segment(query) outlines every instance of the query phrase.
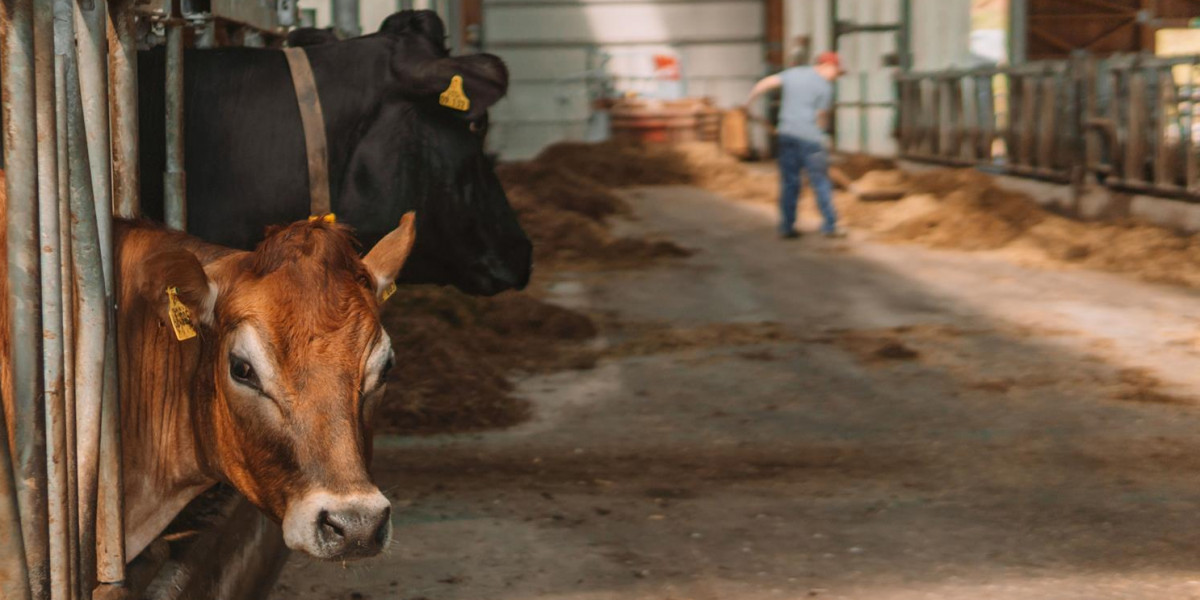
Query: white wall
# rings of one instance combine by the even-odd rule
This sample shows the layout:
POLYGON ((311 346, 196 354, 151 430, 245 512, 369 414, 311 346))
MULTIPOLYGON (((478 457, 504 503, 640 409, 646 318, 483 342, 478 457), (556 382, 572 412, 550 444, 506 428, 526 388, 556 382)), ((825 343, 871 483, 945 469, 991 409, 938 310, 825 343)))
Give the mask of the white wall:
POLYGON ((484 50, 503 56, 510 68, 510 95, 493 110, 488 143, 506 159, 528 158, 553 141, 592 138, 587 133, 600 128, 590 109, 603 84, 600 67, 603 56, 610 57, 603 71, 617 90, 713 97, 720 106, 731 106, 742 101, 755 80, 764 74, 763 9, 762 0, 707 0, 700 2, 665 0, 484 0, 484 50), (683 80, 679 83, 661 83, 652 78, 651 55, 668 54, 681 58, 683 80))
MULTIPOLYGON (((970 0, 912 0, 912 35, 913 69, 928 70, 969 65, 970 0)), ((892 78, 896 70, 882 66, 882 56, 896 51, 894 33, 861 33, 841 38, 839 51, 849 72, 838 84, 839 101, 887 102, 893 100, 892 78)), ((881 155, 895 154, 895 144, 891 137, 895 112, 888 108, 867 108, 867 144, 862 146, 862 115, 858 109, 840 109, 838 116, 838 148, 864 151, 881 155)), ((810 35, 813 56, 831 48, 829 0, 785 0, 785 40, 787 55, 791 53, 797 35, 810 35)), ((896 23, 900 19, 900 0, 838 0, 839 19, 864 24, 896 23)))
MULTIPOLYGON (((399 10, 400 4, 399 0, 359 0, 360 26, 364 34, 378 31, 379 26, 386 17, 399 10)), ((332 25, 331 0, 300 0, 298 5, 301 10, 313 9, 317 11, 316 27, 328 27, 332 25)), ((413 8, 433 8, 431 0, 412 0, 413 8)))

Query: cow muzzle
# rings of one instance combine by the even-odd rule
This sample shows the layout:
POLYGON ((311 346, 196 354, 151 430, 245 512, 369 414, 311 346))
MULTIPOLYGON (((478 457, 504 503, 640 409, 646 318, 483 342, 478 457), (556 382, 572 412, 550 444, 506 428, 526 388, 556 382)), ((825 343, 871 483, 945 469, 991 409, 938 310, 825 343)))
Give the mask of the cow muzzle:
POLYGON ((283 521, 284 541, 289 548, 304 552, 316 558, 328 560, 345 560, 375 556, 387 546, 391 537, 390 504, 383 494, 376 490, 370 493, 335 494, 324 491, 310 492, 287 509, 283 521))

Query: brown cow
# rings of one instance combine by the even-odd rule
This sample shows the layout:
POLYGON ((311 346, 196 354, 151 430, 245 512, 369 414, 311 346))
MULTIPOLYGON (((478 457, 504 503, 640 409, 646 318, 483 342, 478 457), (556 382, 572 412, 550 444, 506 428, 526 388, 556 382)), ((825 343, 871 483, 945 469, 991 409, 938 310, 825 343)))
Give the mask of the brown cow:
POLYGON ((287 546, 322 559, 344 559, 376 555, 388 543, 391 531, 389 502, 368 477, 367 466, 371 451, 370 421, 392 362, 392 348, 378 317, 380 303, 411 250, 415 234, 411 212, 362 259, 346 227, 315 220, 275 229, 253 252, 234 251, 144 223, 118 222, 116 228, 122 426, 127 556, 132 558, 156 537, 185 504, 219 480, 230 483, 282 526, 287 546), (180 341, 169 317, 168 287, 189 311, 198 336, 180 341))

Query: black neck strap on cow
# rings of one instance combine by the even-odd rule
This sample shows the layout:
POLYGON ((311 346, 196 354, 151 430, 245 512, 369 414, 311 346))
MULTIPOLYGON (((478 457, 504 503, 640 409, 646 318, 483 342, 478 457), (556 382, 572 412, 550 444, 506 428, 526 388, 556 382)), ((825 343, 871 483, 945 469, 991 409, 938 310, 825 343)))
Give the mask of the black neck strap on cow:
POLYGON ((328 169, 328 151, 323 113, 311 65, 303 48, 287 48, 283 50, 287 59, 300 111, 306 147, 310 194, 310 214, 319 216, 331 213, 331 205, 328 169))

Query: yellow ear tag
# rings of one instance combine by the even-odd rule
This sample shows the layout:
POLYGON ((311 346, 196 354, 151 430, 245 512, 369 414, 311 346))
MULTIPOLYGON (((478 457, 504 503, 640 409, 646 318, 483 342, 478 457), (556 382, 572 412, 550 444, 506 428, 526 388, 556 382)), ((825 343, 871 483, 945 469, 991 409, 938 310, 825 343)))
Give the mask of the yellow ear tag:
POLYGON ((381 293, 381 303, 387 301, 397 290, 397 285, 393 282, 388 285, 381 293))
POLYGON ((452 78, 448 87, 439 97, 439 104, 457 110, 465 112, 469 110, 470 106, 470 100, 464 93, 462 77, 455 74, 452 78))
POLYGON ((308 219, 309 222, 315 222, 320 220, 326 223, 332 224, 336 223, 336 217, 334 213, 328 213, 322 216, 314 215, 309 216, 308 219))
POLYGON ((178 297, 178 291, 176 287, 172 286, 167 288, 169 318, 173 329, 178 340, 181 341, 195 337, 197 333, 192 323, 192 316, 189 308, 180 301, 178 297))

